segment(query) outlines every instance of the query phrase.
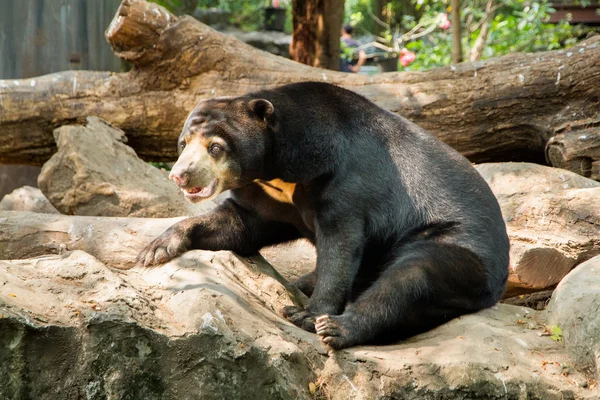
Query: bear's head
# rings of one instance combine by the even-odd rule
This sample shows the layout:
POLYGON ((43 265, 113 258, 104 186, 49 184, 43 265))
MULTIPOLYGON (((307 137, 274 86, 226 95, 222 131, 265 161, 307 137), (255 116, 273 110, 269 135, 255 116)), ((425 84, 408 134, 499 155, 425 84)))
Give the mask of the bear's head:
POLYGON ((270 151, 270 142, 268 133, 270 120, 274 112, 274 107, 267 99, 237 98, 217 98, 200 102, 188 117, 178 140, 179 157, 169 176, 183 191, 187 200, 197 202, 213 198, 223 191, 240 187, 262 177, 270 151))

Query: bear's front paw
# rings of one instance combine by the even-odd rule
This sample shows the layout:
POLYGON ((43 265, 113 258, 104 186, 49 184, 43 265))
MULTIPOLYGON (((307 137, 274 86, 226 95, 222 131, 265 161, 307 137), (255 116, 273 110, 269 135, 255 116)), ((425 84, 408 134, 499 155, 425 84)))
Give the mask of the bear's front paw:
POLYGON ((309 332, 315 333, 315 321, 316 315, 305 309, 293 306, 287 306, 281 311, 284 317, 295 325, 309 332))
POLYGON ((191 241, 185 234, 177 230, 169 229, 153 241, 143 250, 139 254, 137 258, 137 266, 144 267, 150 267, 165 263, 179 256, 185 252, 191 249, 191 241))

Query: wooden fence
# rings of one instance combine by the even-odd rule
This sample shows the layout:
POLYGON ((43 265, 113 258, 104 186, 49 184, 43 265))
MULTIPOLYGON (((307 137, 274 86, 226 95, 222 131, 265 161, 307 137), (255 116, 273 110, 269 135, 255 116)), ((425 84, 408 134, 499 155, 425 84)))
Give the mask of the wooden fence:
POLYGON ((80 69, 118 71, 122 68, 121 61, 115 57, 104 37, 104 33, 120 4, 120 0, 0 0, 0 79, 27 78, 64 70, 80 69))
MULTIPOLYGON (((122 63, 113 53, 104 36, 104 32, 110 23, 120 4, 121 0, 0 0, 0 79, 17 79, 34 77, 58 71, 86 69, 91 70, 120 71, 123 67, 122 63)), ((37 177, 40 167, 0 165, 0 199, 6 194, 23 185, 37 186, 37 177)))

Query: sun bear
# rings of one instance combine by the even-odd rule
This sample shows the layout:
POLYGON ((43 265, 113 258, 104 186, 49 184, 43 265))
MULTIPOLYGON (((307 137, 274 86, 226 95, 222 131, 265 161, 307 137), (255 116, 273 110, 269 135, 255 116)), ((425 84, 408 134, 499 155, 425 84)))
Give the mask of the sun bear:
POLYGON ((187 118, 178 142, 180 156, 169 175, 192 203, 212 198, 229 189, 232 196, 207 215, 188 218, 171 227, 142 251, 137 262, 145 267, 163 263, 191 249, 226 250, 249 256, 264 247, 307 237, 317 250, 317 268, 295 283, 310 299, 306 309, 287 307, 281 312, 288 320, 307 331, 316 332, 323 342, 335 350, 366 343, 387 343, 423 332, 459 316, 495 305, 504 291, 508 274, 509 242, 499 206, 492 192, 467 159, 413 123, 378 106, 354 92, 327 83, 305 82, 255 92, 239 97, 217 98, 200 102, 187 118))

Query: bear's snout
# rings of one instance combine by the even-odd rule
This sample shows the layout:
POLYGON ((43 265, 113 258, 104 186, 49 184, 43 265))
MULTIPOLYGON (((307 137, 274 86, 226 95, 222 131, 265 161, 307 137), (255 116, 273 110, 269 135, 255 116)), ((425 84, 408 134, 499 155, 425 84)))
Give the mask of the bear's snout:
POLYGON ((190 176, 189 172, 186 171, 180 168, 175 168, 178 166, 174 166, 169 175, 169 179, 172 179, 179 187, 183 187, 187 185, 189 182, 190 176))

